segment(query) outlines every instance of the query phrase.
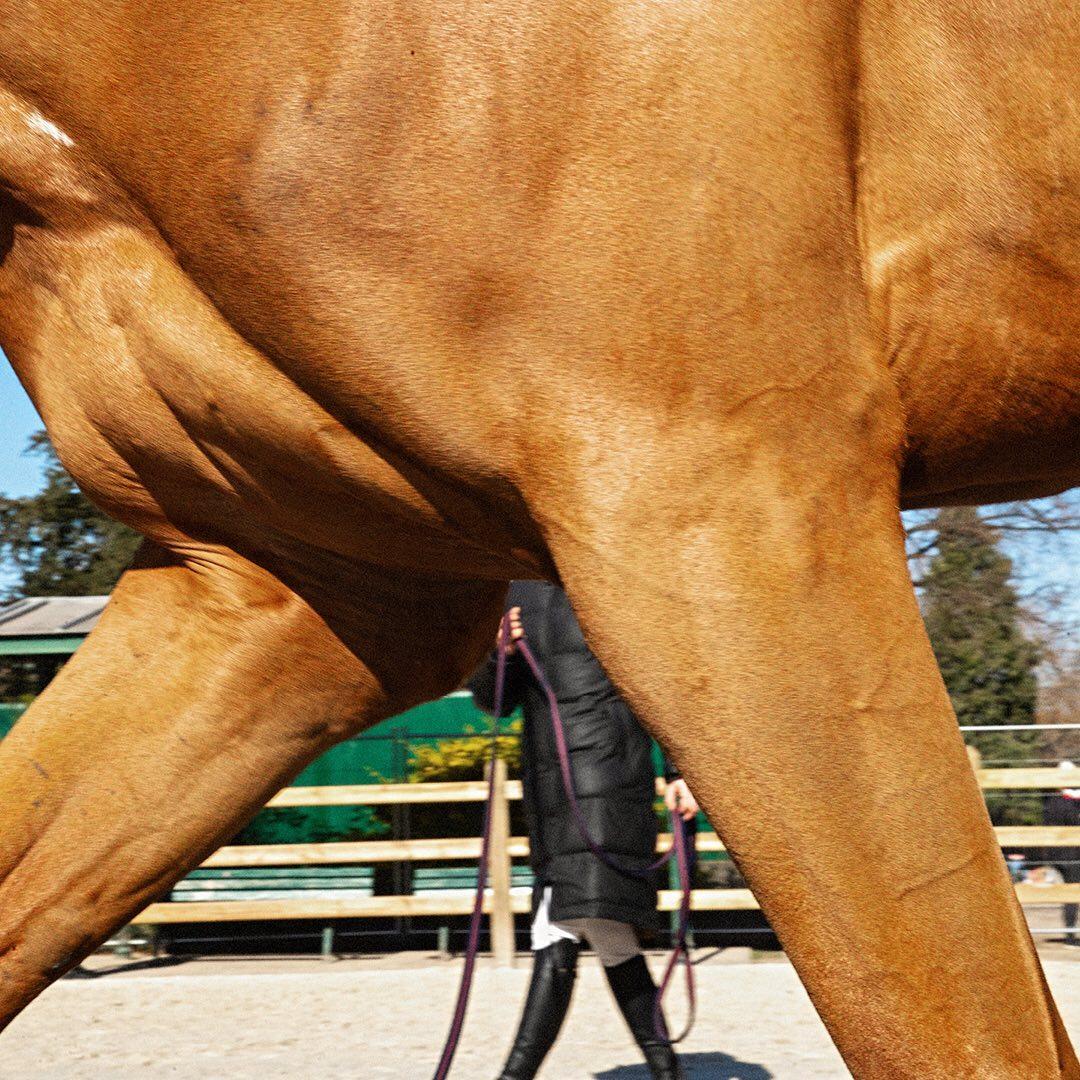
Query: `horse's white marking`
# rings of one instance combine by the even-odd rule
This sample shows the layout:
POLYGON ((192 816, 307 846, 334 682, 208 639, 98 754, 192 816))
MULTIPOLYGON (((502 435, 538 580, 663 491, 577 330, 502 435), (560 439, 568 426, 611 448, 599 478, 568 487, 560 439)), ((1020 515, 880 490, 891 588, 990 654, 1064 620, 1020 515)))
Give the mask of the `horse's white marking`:
POLYGON ((891 242, 871 252, 868 260, 871 280, 875 282, 880 280, 890 265, 905 254, 913 245, 918 238, 917 236, 907 236, 891 242))
POLYGON ((74 142, 68 135, 52 122, 38 113, 33 113, 26 119, 29 126, 68 147, 74 146, 74 142))

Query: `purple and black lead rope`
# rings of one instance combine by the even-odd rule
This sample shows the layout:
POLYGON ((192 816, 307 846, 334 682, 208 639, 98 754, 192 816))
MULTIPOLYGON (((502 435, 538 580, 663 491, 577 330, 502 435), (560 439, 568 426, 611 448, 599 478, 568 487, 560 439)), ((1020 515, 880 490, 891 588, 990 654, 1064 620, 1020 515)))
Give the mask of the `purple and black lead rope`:
MULTIPOLYGON (((693 1028, 696 1012, 696 988, 687 940, 690 915, 689 860, 684 822, 676 812, 671 814, 673 843, 669 851, 645 868, 628 866, 611 856, 592 837, 576 795, 565 732, 554 691, 532 653, 525 638, 521 637, 515 643, 548 701, 564 788, 578 832, 592 853, 616 872, 639 879, 646 879, 675 857, 681 889, 681 895, 675 945, 656 993, 654 1012, 654 1027, 659 1040, 673 1044, 681 1042, 693 1028), (663 1016, 662 1003, 680 959, 685 967, 689 1008, 688 1021, 677 1038, 670 1038, 663 1016)), ((486 886, 495 768, 498 743, 498 720, 502 709, 510 632, 508 615, 500 623, 496 667, 488 794, 485 810, 476 897, 471 918, 464 968, 450 1030, 433 1080, 446 1080, 459 1042, 466 1014, 478 949, 486 886)))
POLYGON ((509 618, 505 615, 500 624, 498 640, 495 685, 494 717, 492 727, 487 799, 484 812, 481 851, 478 870, 476 895, 470 921, 469 933, 464 966, 451 1025, 435 1075, 434 1080, 446 1080, 459 1042, 467 1010, 475 965, 479 949, 479 937, 485 897, 495 778, 495 766, 498 749, 499 717, 502 710, 509 631, 509 618))
POLYGON ((688 1036, 694 1025, 696 1017, 696 983, 687 940, 691 913, 690 861, 684 820, 676 813, 671 813, 673 845, 676 855, 681 893, 675 943, 657 991, 654 1007, 654 1029, 661 1040, 673 1044, 680 1043, 688 1036), (674 977, 676 967, 680 960, 684 965, 688 1006, 687 1020, 680 1034, 674 1038, 669 1035, 662 1009, 664 997, 674 977))

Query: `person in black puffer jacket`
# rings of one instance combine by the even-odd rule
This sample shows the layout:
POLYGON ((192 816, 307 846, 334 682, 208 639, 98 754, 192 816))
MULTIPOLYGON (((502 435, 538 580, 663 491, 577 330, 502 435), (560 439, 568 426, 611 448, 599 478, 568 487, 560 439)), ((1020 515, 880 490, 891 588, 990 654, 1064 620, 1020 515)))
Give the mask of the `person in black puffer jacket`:
MULTIPOLYGON (((501 717, 522 706, 524 721, 522 737, 523 786, 535 882, 532 939, 534 970, 518 1033, 499 1080, 532 1080, 557 1036, 571 1000, 580 943, 584 938, 598 954, 616 1000, 655 1078, 677 1080, 684 1076, 671 1045, 657 1036, 653 1018, 655 987, 640 948, 638 931, 659 928, 656 874, 643 879, 623 874, 600 861, 583 841, 565 796, 547 701, 521 655, 516 650, 508 657, 501 717)), ((593 839, 622 864, 644 870, 654 861, 658 827, 654 807, 655 783, 650 739, 619 695, 585 641, 565 592, 547 582, 514 582, 508 597, 512 641, 525 635, 558 700, 569 747, 575 790, 593 839)), ((490 713, 494 708, 496 652, 468 684, 478 705, 490 713)), ((671 769, 666 797, 669 806, 690 821, 698 807, 683 781, 671 769)))

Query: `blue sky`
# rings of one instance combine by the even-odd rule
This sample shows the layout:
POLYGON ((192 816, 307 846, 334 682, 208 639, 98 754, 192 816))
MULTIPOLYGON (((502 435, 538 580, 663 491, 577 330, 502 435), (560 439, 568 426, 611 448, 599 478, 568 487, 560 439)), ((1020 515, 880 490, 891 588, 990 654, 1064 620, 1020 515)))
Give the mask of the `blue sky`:
POLYGON ((0 352, 0 494, 19 496, 29 494, 39 486, 41 470, 38 460, 22 453, 30 434, 43 426, 34 408, 2 352, 0 352))
MULTIPOLYGON (((42 470, 38 459, 24 454, 27 437, 43 425, 5 358, 0 351, 0 495, 21 496, 37 490, 42 470)), ((1074 624, 1080 622, 1080 538, 1075 534, 1067 539, 1026 538, 1008 541, 1007 547, 1015 562, 1017 574, 1030 584, 1052 586, 1065 592, 1067 599, 1067 616, 1074 624)), ((0 587, 7 583, 0 568, 0 587)), ((1080 489, 1071 496, 1080 503, 1080 489)))

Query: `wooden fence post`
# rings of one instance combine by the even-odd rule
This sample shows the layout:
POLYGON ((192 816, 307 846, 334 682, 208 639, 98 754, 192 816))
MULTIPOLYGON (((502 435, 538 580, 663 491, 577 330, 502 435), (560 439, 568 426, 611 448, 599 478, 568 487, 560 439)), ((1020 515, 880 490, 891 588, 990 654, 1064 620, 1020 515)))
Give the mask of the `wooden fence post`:
POLYGON ((509 853, 510 826, 509 807, 506 790, 507 778, 507 763, 498 757, 493 764, 494 776, 492 813, 488 874, 491 889, 490 926, 492 954, 497 967, 513 966, 516 952, 514 918, 511 903, 511 861, 509 853))

